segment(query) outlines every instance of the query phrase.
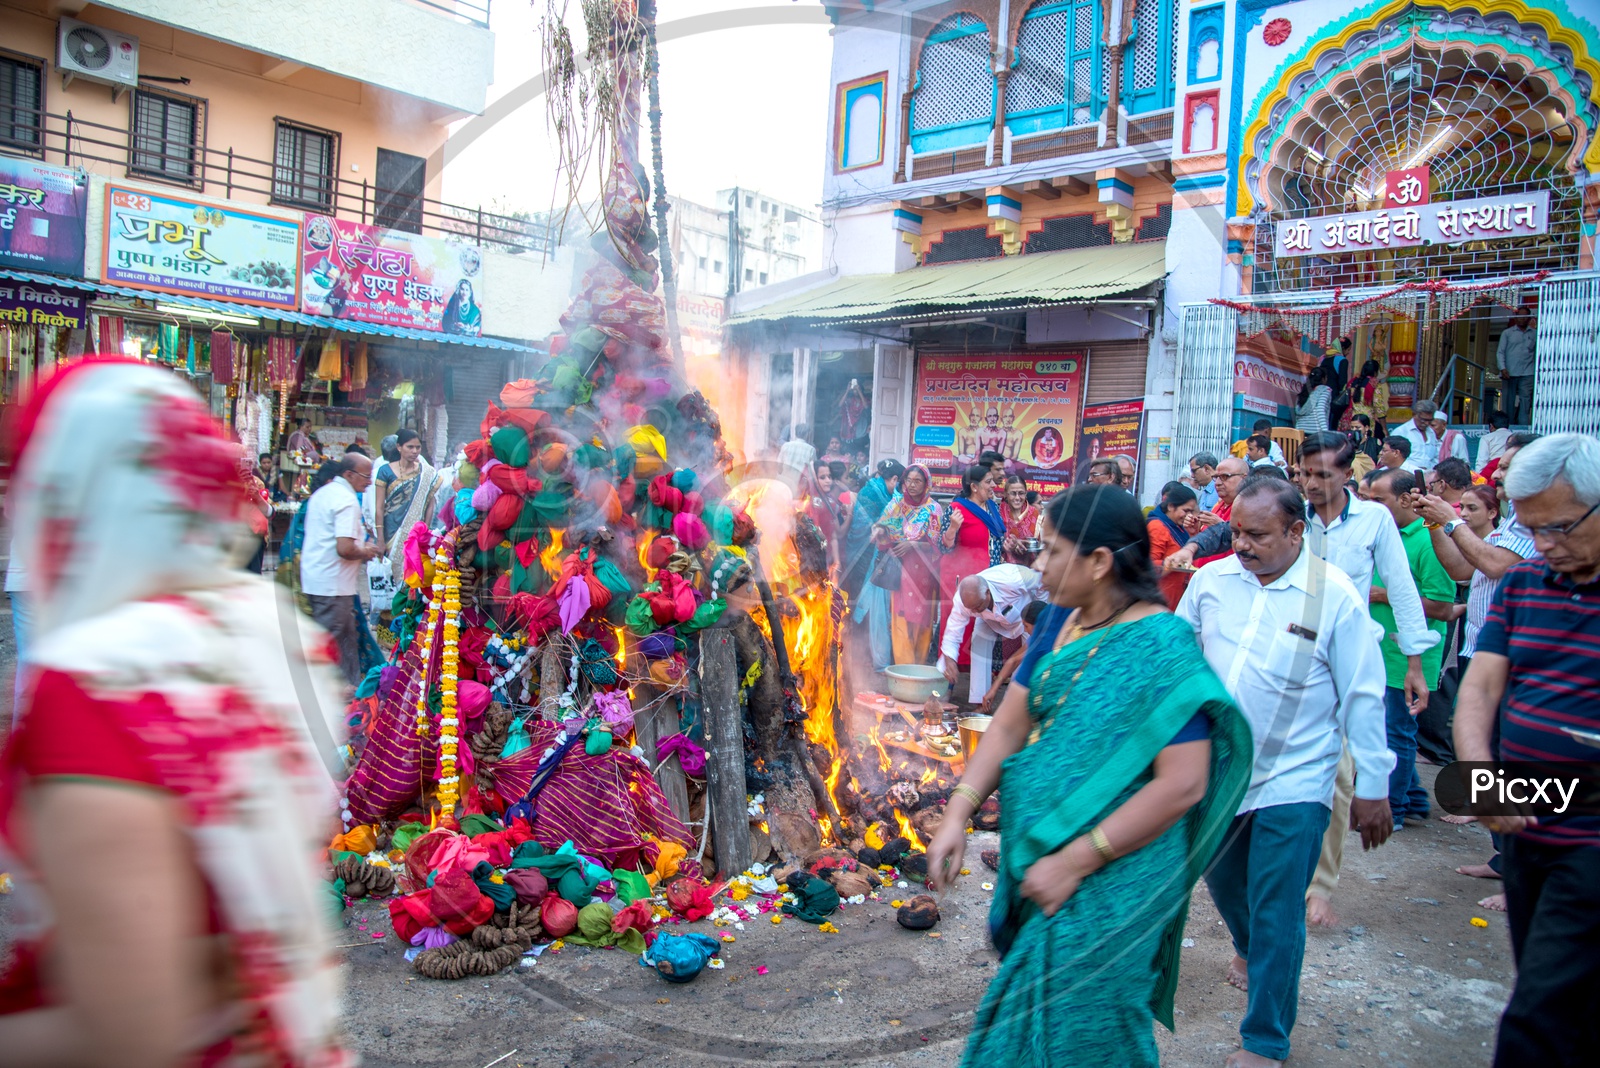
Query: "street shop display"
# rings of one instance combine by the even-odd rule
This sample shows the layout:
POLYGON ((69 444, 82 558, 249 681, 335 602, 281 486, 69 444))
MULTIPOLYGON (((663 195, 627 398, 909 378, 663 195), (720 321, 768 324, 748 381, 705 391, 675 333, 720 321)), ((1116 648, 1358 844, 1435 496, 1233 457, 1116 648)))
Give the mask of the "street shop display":
POLYGON ((1073 484, 1074 454, 1077 449, 1083 384, 1084 350, 1035 353, 933 353, 919 358, 916 378, 911 461, 929 467, 936 493, 957 491, 963 470, 987 450, 1005 455, 1008 470, 1024 475, 1030 489, 1049 495, 1073 484))

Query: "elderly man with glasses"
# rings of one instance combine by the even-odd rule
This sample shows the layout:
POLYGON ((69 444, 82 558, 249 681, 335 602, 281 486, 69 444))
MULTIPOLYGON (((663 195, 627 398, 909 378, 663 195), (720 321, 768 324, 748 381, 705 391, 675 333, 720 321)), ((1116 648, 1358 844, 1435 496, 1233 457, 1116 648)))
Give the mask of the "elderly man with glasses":
MULTIPOLYGON (((1582 433, 1545 436, 1518 451, 1504 487, 1540 556, 1509 567, 1494 595, 1457 702, 1454 745, 1460 760, 1537 762, 1550 766, 1592 764, 1600 759, 1600 518, 1600 442, 1582 433), (1491 750, 1495 719, 1500 721, 1499 752, 1491 750)), ((1517 982, 1500 1024, 1494 1060, 1496 1067, 1536 1064, 1546 1068, 1594 1063, 1593 993, 1600 988, 1600 815, 1568 812, 1532 816, 1478 813, 1485 827, 1504 836, 1503 875, 1517 982)))

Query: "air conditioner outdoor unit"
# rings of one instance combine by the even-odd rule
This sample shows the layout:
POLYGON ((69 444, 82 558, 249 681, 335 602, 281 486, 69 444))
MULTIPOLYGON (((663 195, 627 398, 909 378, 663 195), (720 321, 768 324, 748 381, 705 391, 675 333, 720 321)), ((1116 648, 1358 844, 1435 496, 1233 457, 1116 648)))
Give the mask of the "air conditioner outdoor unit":
POLYGON ((76 76, 110 85, 113 90, 113 100, 122 89, 137 88, 139 43, 136 37, 111 31, 69 18, 62 18, 59 23, 57 65, 63 76, 64 88, 76 76))

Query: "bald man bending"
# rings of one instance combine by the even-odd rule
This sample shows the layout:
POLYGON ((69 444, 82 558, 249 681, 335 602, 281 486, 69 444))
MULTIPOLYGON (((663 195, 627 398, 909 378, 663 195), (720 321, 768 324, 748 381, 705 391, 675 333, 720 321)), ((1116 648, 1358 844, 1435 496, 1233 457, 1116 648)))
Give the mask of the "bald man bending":
POLYGON ((1030 568, 1016 564, 999 564, 967 577, 960 582, 942 637, 938 666, 952 686, 957 683, 959 651, 969 622, 973 625, 970 674, 969 701, 974 704, 981 703, 991 684, 999 640, 1021 638, 1025 632, 1021 613, 1029 602, 1043 597, 1040 576, 1030 568))

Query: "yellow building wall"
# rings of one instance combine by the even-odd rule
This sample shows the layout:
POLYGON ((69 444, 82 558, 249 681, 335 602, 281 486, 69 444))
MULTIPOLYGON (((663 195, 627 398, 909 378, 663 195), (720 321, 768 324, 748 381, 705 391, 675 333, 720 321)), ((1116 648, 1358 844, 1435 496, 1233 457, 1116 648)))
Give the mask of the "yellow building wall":
MULTIPOLYGON (((268 189, 277 117, 340 134, 338 177, 355 182, 374 180, 378 147, 427 158, 445 142, 449 119, 460 116, 441 107, 339 76, 303 67, 176 29, 89 5, 73 18, 139 38, 139 73, 162 78, 189 77, 190 84, 152 83, 147 87, 200 98, 206 102, 205 141, 213 167, 227 151, 266 163, 246 164, 257 176, 250 183, 258 189, 268 189)), ((42 0, 0 0, 0 47, 46 60, 45 111, 113 128, 109 131, 81 128, 80 135, 113 144, 81 146, 92 155, 120 159, 130 121, 130 94, 122 92, 114 103, 108 85, 76 79, 65 90, 55 65, 57 21, 42 0)), ((232 189, 212 169, 202 193, 206 196, 256 204, 268 204, 268 195, 232 189)), ((70 163, 109 178, 125 178, 126 164, 84 160, 75 153, 70 163)), ((50 136, 46 162, 62 164, 61 137, 50 136)), ((437 200, 442 175, 430 166, 425 195, 437 200)), ((49 119, 46 127, 59 131, 62 119, 49 119)), ((329 32, 337 32, 336 21, 329 20, 329 32)))

